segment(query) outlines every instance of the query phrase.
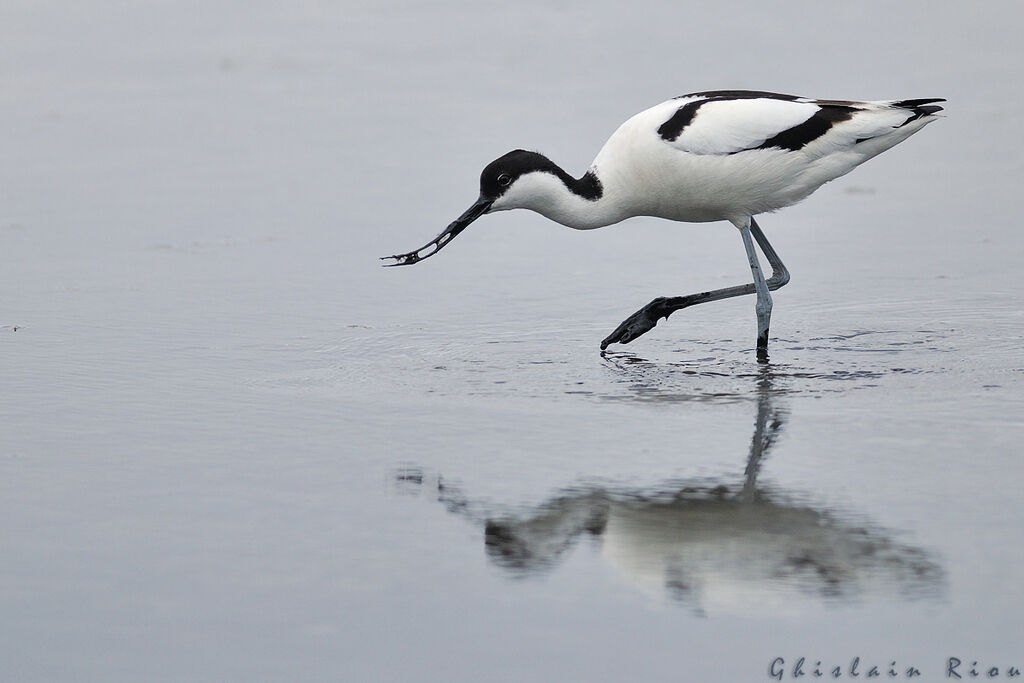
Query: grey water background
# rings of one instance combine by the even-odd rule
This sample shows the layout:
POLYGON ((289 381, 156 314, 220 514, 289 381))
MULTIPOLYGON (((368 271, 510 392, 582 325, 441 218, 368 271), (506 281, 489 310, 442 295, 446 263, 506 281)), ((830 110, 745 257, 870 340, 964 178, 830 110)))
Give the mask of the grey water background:
POLYGON ((943 680, 946 657, 1024 668, 1022 323, 1020 118, 1023 78, 1019 4, 511 3, 10 2, 0 8, 0 658, 4 680, 628 680, 765 681, 772 658, 918 667, 926 680, 943 680), (440 255, 412 268, 381 269, 376 257, 420 247, 474 200, 479 169, 512 147, 536 148, 579 175, 614 128, 631 114, 677 94, 711 88, 755 88, 834 98, 948 97, 948 117, 793 207, 760 221, 794 277, 775 297, 770 366, 755 363, 753 300, 732 300, 681 311, 636 342, 600 355, 597 342, 650 298, 742 283, 750 277, 739 238, 728 224, 680 225, 645 218, 582 234, 521 211, 483 217, 440 255))

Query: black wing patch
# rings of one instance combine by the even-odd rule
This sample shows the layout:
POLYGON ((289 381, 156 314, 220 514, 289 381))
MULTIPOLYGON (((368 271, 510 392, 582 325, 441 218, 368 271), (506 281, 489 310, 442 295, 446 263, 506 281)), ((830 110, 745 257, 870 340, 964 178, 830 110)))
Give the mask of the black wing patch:
POLYGON ((836 124, 850 119, 857 110, 852 107, 840 105, 823 106, 804 122, 779 133, 768 139, 760 145, 750 149, 763 149, 778 148, 796 151, 825 134, 836 124))
POLYGON ((797 96, 761 91, 737 90, 719 90, 694 93, 680 96, 674 99, 697 97, 702 98, 686 104, 681 107, 667 120, 659 127, 658 132, 663 139, 669 142, 673 142, 681 135, 683 131, 693 120, 701 106, 709 102, 748 99, 771 99, 787 101, 796 101, 806 99, 797 96))
MULTIPOLYGON (((854 106, 837 103, 816 103, 820 109, 801 123, 778 133, 757 146, 731 152, 733 154, 754 149, 765 149, 778 148, 796 151, 825 134, 836 124, 850 119, 858 109, 854 106)), ((715 91, 706 94, 729 93, 725 96, 716 96, 687 103, 681 107, 657 129, 660 137, 669 142, 677 140, 684 130, 694 119, 700 107, 709 102, 737 99, 761 99, 762 94, 754 91, 715 91), (735 97, 736 92, 743 96, 735 97)), ((771 99, 794 101, 801 99, 792 96, 767 93, 771 99)))
POLYGON ((697 100, 686 104, 681 107, 667 120, 659 127, 658 132, 663 139, 670 142, 674 141, 680 136, 682 132, 693 120, 699 108, 710 100, 697 100))

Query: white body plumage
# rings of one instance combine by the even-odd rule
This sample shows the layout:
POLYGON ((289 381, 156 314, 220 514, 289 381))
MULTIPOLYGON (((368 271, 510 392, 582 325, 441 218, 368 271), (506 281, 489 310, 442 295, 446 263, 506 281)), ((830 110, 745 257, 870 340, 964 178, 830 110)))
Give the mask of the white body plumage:
POLYGON ((596 200, 575 195, 558 177, 547 172, 522 175, 489 209, 495 211, 516 208, 530 208, 561 224, 580 230, 610 225, 632 216, 652 216, 684 222, 730 221, 739 226, 749 224, 749 217, 801 202, 823 184, 844 175, 862 163, 902 141, 938 117, 933 113, 921 113, 913 101, 856 102, 797 98, 776 95, 731 97, 704 92, 667 101, 632 116, 611 135, 589 168, 599 181, 603 194, 596 200), (693 115, 674 138, 663 130, 667 122, 689 104, 693 115), (767 141, 803 125, 809 128, 803 135, 794 132, 790 147, 764 146, 767 141), (819 125, 807 126, 816 115, 823 119, 819 125))

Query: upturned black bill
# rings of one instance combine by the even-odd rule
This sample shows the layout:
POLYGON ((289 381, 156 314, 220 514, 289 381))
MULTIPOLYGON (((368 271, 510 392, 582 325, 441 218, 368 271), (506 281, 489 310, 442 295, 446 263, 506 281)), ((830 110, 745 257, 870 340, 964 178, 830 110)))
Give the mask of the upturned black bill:
POLYGON ((475 220, 488 211, 493 201, 481 197, 476 203, 449 225, 439 235, 422 247, 414 251, 404 254, 382 257, 381 260, 394 259, 394 262, 383 264, 388 267, 414 264, 438 252, 475 220))

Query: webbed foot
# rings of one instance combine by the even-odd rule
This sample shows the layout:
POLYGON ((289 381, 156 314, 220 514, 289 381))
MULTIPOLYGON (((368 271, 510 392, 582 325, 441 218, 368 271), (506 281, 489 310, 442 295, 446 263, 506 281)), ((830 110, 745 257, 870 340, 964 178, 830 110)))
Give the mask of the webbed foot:
POLYGON ((654 328, 660 319, 668 316, 674 309, 666 305, 667 297, 658 297, 623 321, 616 329, 601 342, 600 347, 603 351, 611 343, 629 343, 654 328))

